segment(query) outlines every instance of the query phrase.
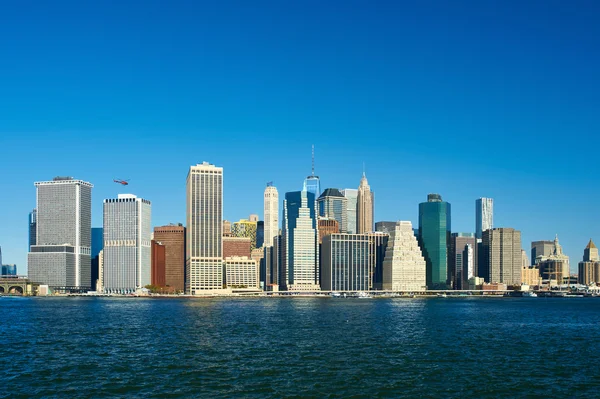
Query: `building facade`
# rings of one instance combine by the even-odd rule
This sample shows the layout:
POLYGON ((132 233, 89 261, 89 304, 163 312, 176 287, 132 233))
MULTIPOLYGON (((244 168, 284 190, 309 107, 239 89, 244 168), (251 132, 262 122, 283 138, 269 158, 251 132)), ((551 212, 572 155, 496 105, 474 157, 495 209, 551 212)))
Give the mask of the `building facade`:
POLYGON ((185 289, 185 227, 181 223, 177 224, 171 224, 163 226, 154 227, 154 239, 165 246, 165 286, 171 287, 175 292, 183 292, 185 289))
POLYGON ((537 264, 540 259, 537 257, 546 257, 550 256, 553 252, 554 248, 554 242, 549 240, 545 240, 541 241, 533 241, 531 244, 531 264, 533 265, 537 264))
POLYGON ((83 291, 91 289, 91 196, 92 184, 69 177, 56 177, 52 181, 36 182, 37 195, 36 216, 36 234, 35 245, 31 245, 28 257, 28 275, 32 281, 55 288, 60 287, 83 291))
POLYGON ((357 234, 372 232, 373 231, 374 211, 374 194, 371 190, 364 172, 358 188, 357 201, 357 234))
POLYGON ((482 241, 484 264, 480 268, 481 276, 489 283, 503 283, 509 285, 521 285, 522 279, 521 232, 512 228, 494 228, 489 230, 484 231, 482 241))
POLYGON ((336 220, 338 223, 339 231, 342 233, 347 233, 347 200, 338 189, 333 188, 329 188, 324 190, 317 200, 317 202, 319 217, 327 218, 336 220))
POLYGON ((230 257, 250 257, 252 252, 251 247, 251 239, 248 237, 223 237, 222 241, 223 251, 223 258, 230 257))
POLYGON ((426 280, 429 289, 446 289, 448 285, 448 247, 451 231, 451 204, 442 200, 441 194, 429 194, 426 202, 419 204, 419 243, 426 261, 427 267, 426 280))
POLYGON ((373 285, 372 283, 373 273, 369 255, 370 243, 368 235, 364 234, 332 234, 324 237, 322 246, 321 285, 321 289, 325 291, 366 291, 371 289, 373 285))
POLYGON ((480 198, 476 200, 476 232, 475 237, 478 239, 482 239, 483 231, 493 228, 493 198, 480 198))
POLYGON ((166 287, 165 269, 166 257, 166 247, 160 242, 152 239, 151 244, 151 285, 159 287, 166 287))
POLYGON ((279 229, 279 198, 277 188, 273 186, 273 182, 270 182, 265 189, 264 194, 264 246, 272 246, 274 238, 277 236, 279 229))
POLYGON ((584 251, 583 261, 578 263, 578 284, 591 285, 600 283, 600 259, 598 249, 593 242, 591 238, 584 251))
POLYGON ((17 266, 14 264, 1 264, 0 270, 1 276, 17 276, 17 266))
POLYGON ((298 192, 289 192, 285 194, 282 235, 283 257, 280 285, 287 290, 319 290, 319 268, 318 233, 315 196, 306 190, 298 192))
POLYGON ((543 280, 554 280, 559 284, 568 283, 568 279, 570 274, 570 266, 569 257, 562 252, 562 247, 559 243, 558 236, 556 236, 553 245, 552 253, 548 256, 538 255, 536 259, 536 266, 540 269, 540 274, 543 280))
POLYGON ((259 268, 256 261, 247 257, 228 257, 224 259, 225 277, 225 283, 228 288, 247 289, 259 289, 259 268))
POLYGON ((124 294, 133 293, 151 283, 151 202, 131 194, 119 194, 117 199, 105 199, 103 216, 104 240, 104 288, 106 292, 124 294))
POLYGON ((412 223, 408 221, 400 221, 389 237, 385 258, 383 262, 383 282, 382 286, 383 290, 396 291, 422 291, 426 289, 426 262, 416 238, 413 232, 412 223))
POLYGON ((381 232, 387 234, 391 234, 391 232, 395 231, 397 223, 398 222, 392 221, 381 221, 375 223, 375 231, 377 232, 381 232))
POLYGON ((346 218, 347 222, 347 234, 357 234, 357 209, 358 189, 344 189, 340 191, 347 200, 347 214, 346 218))
POLYGON ((97 228, 92 228, 91 235, 91 280, 92 290, 98 291, 97 282, 99 278, 99 255, 100 251, 102 251, 104 243, 103 232, 103 228, 99 228, 95 227, 97 228))
POLYGON ((319 217, 318 220, 319 242, 321 245, 324 237, 331 234, 335 234, 340 233, 339 226, 337 220, 328 218, 323 218, 319 217))
POLYGON ((247 219, 242 219, 232 224, 231 232, 233 237, 250 238, 251 250, 257 249, 257 222, 251 221, 247 219))
POLYGON ((37 210, 33 208, 32 212, 29 213, 28 218, 28 222, 29 242, 28 246, 30 251, 31 246, 36 245, 36 236, 37 214, 37 210))
POLYGON ((469 277, 470 278, 475 276, 475 255, 476 239, 474 233, 452 233, 449 244, 448 255, 448 279, 453 289, 459 289, 457 290, 467 289, 469 277))
POLYGON ((222 255, 223 217, 223 168, 205 162, 191 167, 188 174, 186 186, 187 197, 186 226, 186 292, 195 295, 208 291, 222 289, 223 281, 222 255))

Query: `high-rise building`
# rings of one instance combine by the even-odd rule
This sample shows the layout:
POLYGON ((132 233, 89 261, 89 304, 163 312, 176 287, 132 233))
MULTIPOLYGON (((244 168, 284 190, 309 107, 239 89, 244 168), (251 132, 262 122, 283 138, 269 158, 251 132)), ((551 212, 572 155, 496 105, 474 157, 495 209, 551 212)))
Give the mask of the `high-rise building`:
POLYGON ((476 243, 476 239, 474 233, 452 233, 449 244, 448 257, 448 277, 453 289, 467 289, 468 283, 468 279, 474 276, 475 267, 474 266, 474 254, 476 243), (465 249, 467 252, 465 257, 465 249))
POLYGON ((37 211, 38 210, 34 209, 29 213, 28 218, 29 243, 29 248, 31 248, 31 246, 36 245, 36 233, 37 215, 37 211))
POLYGON ((372 275, 372 289, 377 290, 381 290, 383 286, 383 264, 385 259, 387 246, 389 239, 389 234, 380 232, 366 233, 369 240, 369 244, 370 268, 372 275))
POLYGON ((91 235, 91 278, 92 290, 98 291, 97 283, 99 278, 99 254, 102 249, 104 244, 103 233, 103 228, 92 228, 91 235))
POLYGON ((278 193, 277 188, 273 186, 272 182, 270 182, 265 189, 264 194, 264 246, 273 246, 273 239, 278 235, 279 227, 279 221, 278 214, 279 210, 278 203, 278 193))
POLYGON ((374 209, 374 194, 371 190, 364 172, 358 188, 357 201, 357 233, 365 233, 373 231, 374 209))
POLYGON ((480 198, 476 200, 476 233, 475 235, 477 239, 481 239, 483 231, 493 228, 493 198, 480 198))
POLYGON ((181 292, 185 290, 185 227, 181 223, 177 224, 171 224, 163 226, 154 227, 154 239, 165 246, 165 285, 171 288, 176 292, 181 292))
POLYGON ((317 216, 315 211, 316 201, 313 193, 307 191, 306 187, 303 191, 285 193, 282 239, 283 249, 282 278, 279 285, 288 290, 319 290, 319 264, 317 216))
POLYGON ((368 235, 364 234, 331 234, 323 238, 322 250, 321 281, 321 289, 327 291, 366 291, 372 288, 372 274, 370 262, 369 251, 370 244, 368 235))
POLYGON ((522 265, 522 267, 529 267, 530 264, 528 256, 527 257, 527 253, 523 248, 521 251, 522 265))
POLYGON ((441 194, 429 194, 426 202, 419 204, 419 231, 420 245, 427 264, 427 285, 429 289, 446 289, 448 284, 448 246, 450 238, 451 226, 451 204, 442 200, 441 194))
POLYGON ((104 199, 104 235, 104 290, 109 293, 132 293, 151 283, 151 202, 131 194, 119 194, 117 199, 104 199))
POLYGON ((588 285, 600 283, 600 258, 598 253, 598 249, 593 242, 591 238, 584 251, 583 261, 578 263, 578 283, 581 284, 588 285))
POLYGON ((337 220, 329 218, 318 218, 319 243, 320 245, 322 242, 324 237, 328 235, 333 234, 340 233, 338 222, 337 220))
POLYGON ((223 280, 222 255, 223 201, 223 168, 205 162, 191 167, 188 174, 186 188, 187 193, 186 264, 186 292, 196 295, 209 290, 222 289, 223 280))
POLYGON ((334 188, 329 188, 324 190, 322 194, 318 197, 317 201, 319 216, 324 218, 335 219, 338 223, 339 230, 342 234, 347 232, 347 198, 343 196, 339 190, 334 188))
POLYGON ((537 255, 536 264, 539 269, 542 280, 555 280, 559 284, 568 283, 569 274, 570 270, 569 257, 563 253, 561 244, 559 244, 558 235, 553 242, 553 248, 552 252, 549 256, 537 255))
POLYGON ((357 234, 357 209, 358 189, 344 189, 340 191, 347 200, 347 217, 346 215, 347 222, 347 230, 348 234, 357 234))
POLYGON ((391 232, 388 243, 385 258, 383 262, 383 290, 400 291, 422 291, 426 289, 426 263, 416 238, 414 235, 411 222, 407 221, 399 221, 394 231, 391 232))
POLYGON ((521 232, 512 228, 495 228, 483 231, 482 245, 484 263, 480 267, 480 277, 484 278, 487 283, 503 283, 509 286, 521 284, 522 273, 521 238, 521 232))
POLYGON ((259 219, 259 216, 256 214, 250 214, 248 220, 251 222, 258 223, 259 219))
POLYGON ((37 194, 36 217, 36 236, 35 245, 31 246, 28 256, 28 273, 31 280, 37 283, 48 285, 55 288, 61 288, 84 291, 91 289, 91 194, 92 184, 79 180, 75 180, 71 177, 56 177, 52 181, 36 182, 37 194))
POLYGON ((281 234, 279 233, 272 239, 272 245, 268 246, 265 245, 265 249, 263 261, 263 265, 264 271, 261 271, 262 276, 260 281, 264 281, 264 289, 268 291, 278 290, 279 284, 280 266, 281 238, 281 234))
POLYGON ((166 247, 160 242, 152 239, 151 244, 151 284, 158 287, 166 287, 165 262, 166 264, 166 247))
POLYGON ((320 180, 319 176, 315 175, 314 149, 314 144, 312 147, 312 171, 311 175, 307 176, 304 182, 304 189, 308 192, 313 194, 316 201, 319 196, 321 192, 320 189, 320 180))
POLYGON ((395 231, 397 223, 398 222, 390 221, 381 221, 375 223, 375 231, 377 232, 381 232, 387 234, 391 234, 391 232, 395 231))
POLYGON ((537 258, 540 256, 544 258, 549 256, 553 253, 554 247, 554 242, 550 240, 545 240, 543 241, 533 241, 531 244, 531 259, 532 265, 536 265, 540 259, 537 258))
POLYGON ((257 246, 257 222, 254 222, 247 219, 242 219, 233 223, 231 229, 233 237, 241 237, 250 238, 251 242, 251 250, 254 250, 257 246))

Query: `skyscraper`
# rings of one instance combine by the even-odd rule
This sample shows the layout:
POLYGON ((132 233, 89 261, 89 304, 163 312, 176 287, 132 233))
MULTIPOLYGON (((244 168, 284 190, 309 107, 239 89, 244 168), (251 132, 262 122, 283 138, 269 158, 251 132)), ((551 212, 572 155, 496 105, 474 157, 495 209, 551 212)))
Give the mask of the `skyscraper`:
POLYGON ((71 177, 56 177, 52 181, 36 182, 37 193, 36 218, 36 245, 32 245, 28 257, 28 270, 29 277, 32 281, 54 287, 60 287, 70 290, 88 290, 91 286, 91 194, 92 184, 79 180, 75 180, 71 177))
POLYGON ((341 192, 347 200, 347 232, 350 234, 357 234, 357 205, 358 189, 342 189, 341 192))
POLYGON ((480 275, 487 283, 503 283, 509 285, 516 285, 521 284, 522 275, 521 232, 512 228, 493 228, 483 232, 482 244, 483 248, 483 265, 479 265, 480 275))
POLYGON ((195 295, 200 294, 204 291, 222 289, 223 280, 222 267, 222 239, 223 217, 223 168, 204 162, 195 166, 191 166, 187 178, 187 209, 186 216, 187 220, 186 255, 186 292, 195 295))
POLYGON ((426 289, 426 263, 413 231, 411 222, 407 221, 400 221, 390 235, 383 265, 383 290, 402 291, 421 291, 426 289))
POLYGON ((339 190, 334 188, 328 188, 318 197, 317 201, 319 216, 321 217, 335 219, 338 223, 338 228, 341 233, 347 233, 347 198, 343 196, 339 190))
POLYGON ((271 181, 265 189, 264 194, 264 245, 268 247, 273 245, 273 239, 277 236, 279 228, 279 223, 278 214, 279 210, 278 205, 278 191, 271 181))
POLYGON ((375 223, 375 231, 380 232, 387 234, 391 234, 391 232, 395 231, 397 223, 398 222, 390 221, 381 221, 375 223))
POLYGON ((559 244, 558 235, 553 242, 553 248, 552 253, 548 256, 538 256, 536 262, 539 269, 541 278, 545 280, 555 280, 562 285, 567 277, 568 279, 570 270, 569 257, 563 253, 561 244, 559 244))
POLYGON ((465 289, 468 285, 468 279, 474 276, 474 250, 476 243, 476 239, 473 233, 452 233, 449 244, 448 259, 448 271, 449 279, 453 289, 465 289), (468 250, 466 258, 464 253, 468 245, 470 248, 470 253, 468 250))
POLYGON ((28 228, 29 234, 29 251, 32 245, 36 245, 36 231, 37 217, 37 213, 36 209, 34 209, 29 213, 28 218, 29 230, 28 228))
POLYGON ((369 253, 370 243, 368 235, 364 234, 332 234, 324 237, 322 246, 321 285, 322 290, 329 291, 365 291, 372 289, 372 270, 369 253))
POLYGON ((103 224, 104 232, 104 246, 103 250, 104 262, 104 288, 107 293, 132 293, 151 283, 151 202, 131 194, 119 194, 117 199, 104 199, 104 206, 103 224))
POLYGON ((165 266, 166 260, 166 248, 163 244, 155 240, 151 240, 151 284, 155 286, 162 287, 166 286, 165 266))
POLYGON ((581 284, 588 285, 600 282, 600 258, 598 253, 598 249, 591 239, 590 240, 584 251, 583 261, 578 263, 578 283, 581 284))
POLYGON ((304 186, 307 192, 312 193, 315 199, 318 198, 321 192, 320 189, 320 180, 319 176, 315 175, 314 148, 314 144, 312 147, 312 171, 311 175, 307 176, 304 182, 304 186))
POLYGON ((451 204, 443 201, 441 195, 437 194, 429 194, 426 202, 419 204, 419 231, 420 243, 427 266, 427 285, 429 289, 446 289, 448 276, 447 272, 448 268, 448 242, 450 238, 451 224, 451 204))
POLYGON ((185 227, 181 223, 177 224, 171 224, 163 226, 154 227, 154 239, 165 246, 165 284, 177 292, 184 291, 185 287, 185 227))
POLYGON ((97 284, 99 279, 100 268, 99 255, 100 251, 103 249, 104 242, 103 235, 103 228, 92 228, 91 235, 91 280, 92 290, 98 290, 97 284))
POLYGON ((284 202, 283 229, 282 234, 283 248, 282 278, 279 284, 288 290, 319 290, 318 243, 317 219, 315 209, 316 201, 313 193, 307 191, 306 186, 303 191, 286 193, 284 202))
POLYGON ((358 190, 357 199, 357 233, 365 233, 373 231, 374 203, 374 195, 369 186, 365 173, 363 173, 358 190))
POLYGON ((481 239, 483 231, 493 228, 493 198, 480 198, 476 200, 476 233, 475 235, 477 239, 481 239))

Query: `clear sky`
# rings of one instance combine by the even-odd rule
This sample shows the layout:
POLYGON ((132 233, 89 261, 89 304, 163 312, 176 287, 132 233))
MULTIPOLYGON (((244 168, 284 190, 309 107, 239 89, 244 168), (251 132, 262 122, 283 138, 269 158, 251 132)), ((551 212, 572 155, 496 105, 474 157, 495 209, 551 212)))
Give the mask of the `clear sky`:
POLYGON ((262 211, 264 185, 271 180, 282 193, 301 189, 303 178, 310 173, 311 143, 316 147, 316 173, 321 176, 321 187, 357 188, 365 162, 368 180, 376 195, 375 220, 418 220, 418 203, 435 191, 452 204, 452 231, 474 232, 476 198, 486 196, 495 199, 495 227, 513 227, 523 231, 523 247, 529 252, 531 240, 553 239, 557 233, 574 270, 590 237, 600 242, 598 199, 600 104, 600 3, 595 1, 280 1, 203 2, 199 1, 40 2, 8 0, 0 11, 0 237, 4 263, 16 263, 21 273, 25 272, 27 245, 27 214, 35 205, 34 181, 47 180, 57 175, 69 175, 93 183, 93 226, 102 226, 102 200, 127 191, 152 201, 153 225, 185 221, 185 182, 189 165, 207 161, 224 167, 224 216, 231 221, 262 211), (129 188, 113 183, 113 178, 131 179, 129 188))

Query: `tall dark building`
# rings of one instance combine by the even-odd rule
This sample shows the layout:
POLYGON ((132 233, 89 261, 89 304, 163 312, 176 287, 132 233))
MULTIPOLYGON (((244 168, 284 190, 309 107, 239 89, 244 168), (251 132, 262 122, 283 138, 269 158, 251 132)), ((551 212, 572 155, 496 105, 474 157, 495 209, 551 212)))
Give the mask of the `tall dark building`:
POLYGON ((103 234, 103 228, 92 228, 91 231, 91 286, 94 291, 98 288, 96 285, 99 278, 99 254, 102 250, 104 245, 103 234))
POLYGON ((256 243, 256 248, 262 248, 264 244, 265 234, 264 225, 264 221, 259 221, 257 222, 256 243))
POLYGON ((184 291, 185 287, 185 256, 186 230, 182 223, 156 227, 154 229, 154 239, 164 245, 165 249, 165 286, 169 286, 175 291, 184 291))
POLYGON ((426 262, 426 280, 428 289, 446 289, 448 285, 448 246, 450 238, 451 224, 451 207, 450 203, 444 202, 440 194, 429 194, 426 202, 419 204, 419 240, 426 262))
POLYGON ((375 223, 375 231, 377 232, 381 232, 387 234, 391 234, 389 233, 394 232, 397 224, 397 222, 393 221, 380 221, 375 223))
POLYGON ((155 240, 151 240, 151 284, 155 286, 162 287, 166 286, 165 268, 166 260, 166 246, 155 240))
POLYGON ((31 246, 36 245, 37 223, 37 210, 33 208, 32 212, 30 212, 28 216, 28 220, 29 228, 28 227, 29 235, 29 250, 31 250, 31 246))
POLYGON ((531 264, 533 265, 537 264, 536 259, 539 256, 548 257, 553 253, 554 249, 554 241, 548 240, 544 240, 542 241, 533 241, 531 244, 531 264))

